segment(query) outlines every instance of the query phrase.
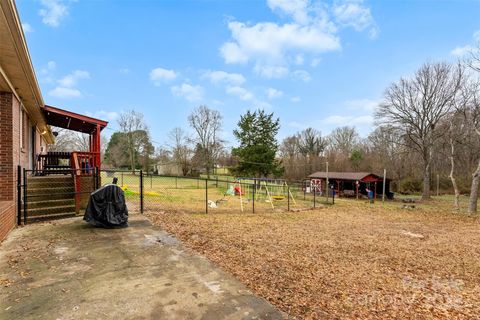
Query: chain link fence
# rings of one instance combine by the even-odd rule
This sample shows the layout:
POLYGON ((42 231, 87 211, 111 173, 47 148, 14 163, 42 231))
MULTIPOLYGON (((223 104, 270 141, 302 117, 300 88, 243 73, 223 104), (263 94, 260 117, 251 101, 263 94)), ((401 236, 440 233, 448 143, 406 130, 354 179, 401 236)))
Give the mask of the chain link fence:
POLYGON ((209 179, 201 177, 185 177, 148 174, 139 171, 101 170, 100 174, 102 186, 112 182, 115 176, 118 180, 118 184, 124 191, 129 210, 133 212, 158 211, 171 212, 200 213, 242 213, 283 212, 308 210, 319 206, 326 202, 326 198, 316 194, 310 193, 302 182, 288 183, 284 180, 274 179, 235 178, 219 176, 214 176, 209 179))

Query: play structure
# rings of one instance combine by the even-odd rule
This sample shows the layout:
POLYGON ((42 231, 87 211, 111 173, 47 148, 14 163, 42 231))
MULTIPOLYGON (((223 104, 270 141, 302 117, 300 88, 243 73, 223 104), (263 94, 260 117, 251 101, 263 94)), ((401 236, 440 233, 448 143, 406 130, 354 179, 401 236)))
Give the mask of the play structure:
POLYGON ((244 202, 255 201, 263 201, 269 203, 272 209, 276 208, 274 202, 286 200, 289 196, 295 206, 296 204, 295 200, 285 179, 252 178, 237 178, 233 184, 227 192, 239 197, 241 210, 243 213, 244 206, 244 202))

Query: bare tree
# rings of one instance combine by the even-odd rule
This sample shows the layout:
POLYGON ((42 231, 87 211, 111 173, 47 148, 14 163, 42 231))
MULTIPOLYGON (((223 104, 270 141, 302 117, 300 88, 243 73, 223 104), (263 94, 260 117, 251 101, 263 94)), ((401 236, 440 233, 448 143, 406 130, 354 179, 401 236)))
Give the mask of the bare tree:
POLYGON ((187 135, 184 130, 179 127, 175 127, 169 134, 170 144, 170 149, 172 154, 173 160, 177 166, 181 169, 183 176, 187 176, 191 168, 191 159, 193 151, 189 144, 189 139, 187 135))
POLYGON ((392 126, 401 131, 405 141, 409 147, 421 155, 423 162, 423 188, 422 199, 430 199, 430 180, 433 146, 443 133, 441 130, 437 130, 437 126, 444 116, 449 113, 452 107, 452 101, 455 97, 460 87, 463 74, 463 70, 460 66, 455 67, 445 63, 426 63, 415 74, 413 78, 407 79, 403 78, 389 87, 385 93, 384 101, 378 108, 376 114, 377 123, 392 126))
POLYGON ((298 149, 300 154, 304 157, 305 161, 305 166, 309 166, 309 174, 313 173, 315 169, 316 163, 319 158, 323 153, 327 146, 327 140, 321 136, 321 132, 315 129, 311 128, 307 128, 298 134, 298 149))
POLYGON ((127 142, 127 148, 129 155, 131 169, 133 174, 135 172, 136 156, 143 151, 141 149, 148 139, 148 129, 145 123, 144 118, 142 113, 137 112, 133 110, 129 110, 131 111, 122 112, 119 117, 118 122, 121 132, 125 134, 127 142))
POLYGON ((205 167, 208 178, 209 178, 213 167, 217 158, 223 147, 224 142, 220 139, 219 134, 221 130, 222 122, 222 116, 218 111, 210 109, 206 106, 202 105, 195 109, 193 111, 188 118, 189 124, 195 131, 197 135, 195 140, 198 146, 200 147, 203 158, 203 163, 205 167))
POLYGON ((356 127, 343 126, 345 127, 340 127, 333 130, 328 137, 329 141, 330 148, 338 151, 342 153, 347 156, 351 153, 360 140, 359 136, 355 128, 356 127))
POLYGON ((89 151, 90 146, 89 145, 89 138, 88 134, 86 134, 66 129, 56 127, 51 130, 58 133, 55 139, 55 144, 50 146, 49 149, 51 151, 63 151, 67 152, 78 151, 89 151))
POLYGON ((447 133, 446 139, 448 142, 448 150, 449 148, 448 156, 450 160, 450 170, 449 177, 451 181, 454 192, 454 202, 453 204, 456 211, 460 211, 459 197, 460 199, 460 192, 456 177, 456 168, 457 150, 457 146, 461 144, 464 138, 465 133, 466 119, 461 109, 455 109, 448 117, 445 130, 447 133))
MULTIPOLYGON (((470 84, 469 90, 471 95, 471 99, 467 105, 467 114, 470 119, 472 130, 477 136, 480 141, 480 84, 477 82, 470 84)), ((471 214, 477 213, 477 207, 479 190, 480 180, 480 159, 478 159, 478 164, 475 170, 472 175, 471 189, 470 193, 469 206, 468 212, 471 214)))

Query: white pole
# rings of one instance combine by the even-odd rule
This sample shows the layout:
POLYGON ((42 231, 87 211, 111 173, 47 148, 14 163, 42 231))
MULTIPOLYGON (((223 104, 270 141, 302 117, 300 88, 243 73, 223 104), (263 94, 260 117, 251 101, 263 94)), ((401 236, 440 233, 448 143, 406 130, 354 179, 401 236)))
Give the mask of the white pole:
POLYGON ((382 200, 383 203, 385 200, 386 183, 386 169, 384 169, 383 184, 382 200))

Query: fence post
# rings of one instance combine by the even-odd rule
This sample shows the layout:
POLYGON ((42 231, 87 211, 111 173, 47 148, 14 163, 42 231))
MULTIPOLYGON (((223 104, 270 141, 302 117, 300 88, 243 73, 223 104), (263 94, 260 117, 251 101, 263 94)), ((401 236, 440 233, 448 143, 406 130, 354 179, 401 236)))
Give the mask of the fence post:
POLYGON ((199 179, 201 178, 197 177, 197 189, 199 189, 199 179))
POLYGON ((21 178, 22 169, 20 165, 18 165, 17 168, 17 225, 21 225, 21 189, 21 178))
POLYGON ((94 191, 98 189, 100 184, 100 178, 99 180, 100 171, 98 167, 95 167, 94 171, 95 175, 94 186, 94 191))
POLYGON ((178 189, 178 176, 175 176, 175 188, 178 189))
POLYGON ((287 189, 287 197, 288 201, 287 202, 287 207, 288 205, 287 211, 290 211, 290 186, 288 186, 287 189))
POLYGON ((216 188, 218 188, 218 176, 216 176, 216 188))
POLYGON ((150 189, 154 188, 152 187, 153 185, 153 174, 151 174, 150 177, 151 178, 150 181, 150 189))
POLYGON ((254 180, 253 191, 252 193, 253 195, 252 210, 254 214, 255 212, 255 203, 256 187, 256 183, 254 180))
MULTIPOLYGON (((313 190, 313 201, 314 205, 313 207, 315 210, 316 206, 316 190, 313 190)), ((328 193, 328 190, 327 191, 328 193)))
POLYGON ((23 168, 23 184, 24 188, 23 199, 23 203, 24 225, 28 224, 27 223, 27 208, 28 210, 27 203, 27 183, 26 170, 27 169, 23 168))
POLYGON ((143 183, 143 170, 140 170, 140 211, 143 215, 144 209, 144 204, 143 183))
POLYGON ((124 174, 125 173, 121 172, 121 187, 123 187, 124 183, 123 184, 124 180, 124 174))
POLYGON ((208 179, 205 179, 205 202, 206 200, 205 205, 206 203, 205 210, 206 214, 208 214, 208 179))

